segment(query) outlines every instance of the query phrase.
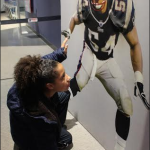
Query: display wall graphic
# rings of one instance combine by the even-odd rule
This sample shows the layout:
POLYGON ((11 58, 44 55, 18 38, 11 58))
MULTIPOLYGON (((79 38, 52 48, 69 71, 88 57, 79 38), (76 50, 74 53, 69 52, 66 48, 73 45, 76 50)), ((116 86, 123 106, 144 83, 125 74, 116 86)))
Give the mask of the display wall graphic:
MULTIPOLYGON (((105 0, 78 0, 77 9, 76 14, 74 14, 69 24, 70 28, 62 31, 62 35, 70 39, 71 34, 76 24, 84 23, 85 29, 84 38, 85 36, 83 49, 75 75, 80 91, 83 89, 90 79, 92 80, 96 76, 99 80, 103 80, 104 87, 116 102, 118 109, 116 115, 116 120, 115 125, 116 127, 117 139, 115 147, 115 150, 125 149, 130 126, 130 118, 129 116, 133 114, 132 102, 127 90, 126 86, 123 80, 121 71, 118 66, 116 62, 112 59, 113 55, 113 51, 117 42, 119 33, 121 33, 125 36, 130 36, 129 32, 133 34, 135 38, 137 34, 135 31, 134 21, 135 15, 134 17, 135 12, 134 7, 132 0, 109 0, 111 1, 105 0), (94 61, 97 57, 99 63, 95 65, 94 61), (97 56, 93 58, 93 52, 97 56), (101 60, 103 60, 107 63, 103 64, 101 60), (76 19, 78 22, 74 23, 76 19), (97 71, 96 68, 100 68, 97 71), (90 48, 92 52, 89 51, 90 48), (110 72, 112 74, 109 76, 110 72), (108 75, 109 79, 107 80, 108 75)), ((140 97, 146 108, 146 109, 150 110, 150 106, 148 102, 144 93, 143 86, 143 82, 142 80, 143 76, 139 68, 139 71, 136 71, 135 74, 136 83, 134 95, 140 97), (138 78, 141 77, 141 80, 138 78)), ((138 48, 137 48, 139 53, 139 46, 138 48)))
POLYGON ((25 10, 30 13, 34 12, 33 11, 33 0, 24 0, 25 4, 25 10))

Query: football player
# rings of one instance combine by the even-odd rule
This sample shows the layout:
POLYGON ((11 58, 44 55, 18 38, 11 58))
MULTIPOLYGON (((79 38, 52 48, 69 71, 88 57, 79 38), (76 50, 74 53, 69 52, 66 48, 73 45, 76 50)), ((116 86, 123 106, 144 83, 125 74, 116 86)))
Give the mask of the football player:
POLYGON ((113 51, 117 43, 119 34, 122 33, 129 45, 131 50, 130 52, 133 69, 135 73, 135 78, 136 90, 138 89, 140 95, 145 104, 149 109, 149 105, 145 99, 145 95, 143 91, 142 59, 141 47, 140 45, 135 25, 134 26, 135 12, 134 6, 132 0, 78 0, 77 10, 71 19, 68 30, 62 31, 62 35, 69 38, 74 29, 75 25, 78 25, 82 23, 85 25, 83 49, 75 75, 76 82, 77 82, 78 87, 71 90, 75 96, 77 91, 81 91, 85 86, 89 80, 93 80, 95 76, 99 79, 107 91, 110 96, 114 99, 118 108, 116 115, 116 131, 117 135, 116 142, 114 150, 125 150, 126 145, 126 141, 128 136, 130 125, 130 117, 133 113, 132 102, 127 89, 122 72, 121 71, 113 56, 113 51), (76 93, 74 90, 76 88, 76 93))

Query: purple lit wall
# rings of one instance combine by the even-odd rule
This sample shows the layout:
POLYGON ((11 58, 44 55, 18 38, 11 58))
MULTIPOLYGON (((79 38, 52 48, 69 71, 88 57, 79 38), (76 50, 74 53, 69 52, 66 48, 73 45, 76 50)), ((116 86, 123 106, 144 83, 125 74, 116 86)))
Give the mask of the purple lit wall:
MULTIPOLYGON (((60 47, 61 43, 61 20, 55 20, 53 21, 49 21, 34 23, 29 23, 30 27, 34 30, 45 39, 51 44, 55 46, 56 47, 60 47)), ((32 13, 26 12, 26 16, 27 18, 32 17, 42 17, 55 16, 60 15, 60 0, 41 0, 32 0, 33 6, 33 11, 32 13)))

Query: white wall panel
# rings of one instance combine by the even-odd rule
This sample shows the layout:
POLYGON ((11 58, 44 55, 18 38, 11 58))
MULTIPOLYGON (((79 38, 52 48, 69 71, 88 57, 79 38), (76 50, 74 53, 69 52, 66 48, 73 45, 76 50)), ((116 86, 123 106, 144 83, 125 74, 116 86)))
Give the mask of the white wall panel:
MULTIPOLYGON (((95 77, 95 81, 91 82, 74 98, 70 102, 69 106, 69 110, 79 121, 99 142, 106 150, 113 150, 115 142, 115 116, 117 108, 113 100, 107 93, 101 83, 95 77)), ((133 106, 134 112, 131 118, 131 126, 127 144, 127 150, 149 150, 149 113, 144 106, 141 100, 138 97, 137 100, 133 100, 133 106)), ((136 24, 142 49, 143 56, 143 60, 144 68, 143 66, 144 82, 144 87, 147 98, 149 101, 149 0, 145 0, 142 2, 139 0, 134 0, 135 4, 136 14, 136 24)), ((130 51, 129 47, 127 43, 121 35, 117 45, 115 51, 114 55, 124 74, 126 83, 130 94, 133 99, 134 75, 130 58, 130 51)), ((64 63, 65 68, 67 73, 72 76, 76 70, 77 65, 80 54, 82 50, 83 40, 84 26, 83 24, 76 27, 68 43, 69 44, 68 53, 68 59, 64 63)), ((61 2, 61 18, 62 16, 61 25, 61 30, 67 29, 69 21, 72 15, 76 9, 77 0, 66 0, 61 2)), ((64 37, 62 37, 63 42, 64 37)))

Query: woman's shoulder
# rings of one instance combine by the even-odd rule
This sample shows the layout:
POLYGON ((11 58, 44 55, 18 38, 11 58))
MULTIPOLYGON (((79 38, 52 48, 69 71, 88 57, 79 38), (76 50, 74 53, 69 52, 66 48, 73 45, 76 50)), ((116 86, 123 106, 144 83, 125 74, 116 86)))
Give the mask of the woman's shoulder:
POLYGON ((7 107, 8 107, 10 111, 18 114, 22 114, 23 108, 21 104, 21 103, 18 90, 17 89, 16 84, 12 84, 14 85, 9 89, 7 96, 7 107))
POLYGON ((64 91, 66 92, 57 92, 58 97, 61 98, 66 99, 70 99, 70 92, 68 91, 64 91))

